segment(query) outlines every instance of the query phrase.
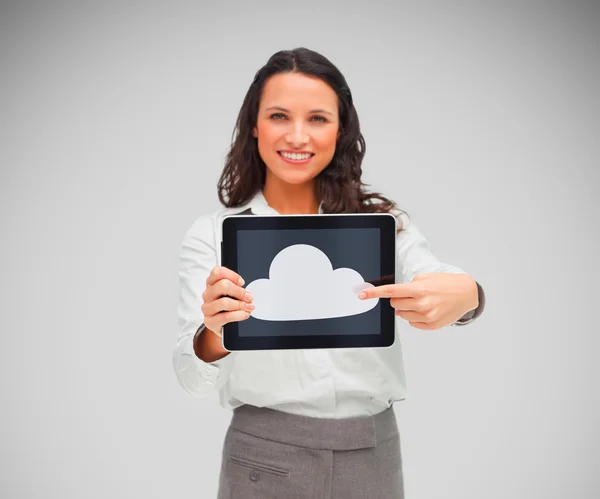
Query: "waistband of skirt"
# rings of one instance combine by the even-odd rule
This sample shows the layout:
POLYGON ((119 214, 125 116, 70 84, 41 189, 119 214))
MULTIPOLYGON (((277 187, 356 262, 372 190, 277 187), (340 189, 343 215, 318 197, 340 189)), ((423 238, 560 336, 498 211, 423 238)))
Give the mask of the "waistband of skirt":
POLYGON ((257 407, 246 404, 233 409, 233 414, 230 424, 230 428, 261 438, 298 446, 324 450, 353 450, 364 448, 375 447, 378 443, 394 437, 398 434, 398 427, 396 417, 392 406, 373 416, 364 416, 338 419, 330 418, 320 418, 298 415, 263 407, 257 407))

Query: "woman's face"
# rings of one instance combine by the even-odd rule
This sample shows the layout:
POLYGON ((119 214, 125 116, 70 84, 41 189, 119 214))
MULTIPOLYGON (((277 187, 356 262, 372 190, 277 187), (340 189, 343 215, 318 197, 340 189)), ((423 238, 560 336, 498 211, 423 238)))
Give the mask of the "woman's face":
POLYGON ((269 78, 265 84, 259 106, 257 122, 252 134, 257 138, 259 153, 267 167, 266 180, 272 182, 275 176, 277 180, 292 184, 301 184, 312 181, 330 162, 334 155, 339 126, 337 96, 334 90, 322 80, 297 73, 280 73, 269 78))

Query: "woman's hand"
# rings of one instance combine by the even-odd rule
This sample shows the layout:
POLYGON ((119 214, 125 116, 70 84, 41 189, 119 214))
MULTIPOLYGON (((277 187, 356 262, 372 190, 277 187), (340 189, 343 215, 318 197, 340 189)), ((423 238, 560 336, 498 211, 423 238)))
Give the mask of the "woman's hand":
POLYGON ((390 298, 390 305, 396 310, 396 314, 409 322, 411 326, 424 330, 435 330, 453 324, 465 314, 478 307, 478 292, 476 282, 466 274, 436 273, 418 274, 410 283, 402 284, 393 284, 364 289, 359 295, 359 299, 382 298, 390 298))
POLYGON ((219 335, 224 324, 232 322, 237 322, 248 319, 251 311, 255 308, 252 294, 241 287, 244 283, 243 279, 236 273, 225 267, 220 266, 213 268, 206 281, 206 289, 202 295, 203 302, 201 309, 204 316, 204 323, 207 328, 219 335))

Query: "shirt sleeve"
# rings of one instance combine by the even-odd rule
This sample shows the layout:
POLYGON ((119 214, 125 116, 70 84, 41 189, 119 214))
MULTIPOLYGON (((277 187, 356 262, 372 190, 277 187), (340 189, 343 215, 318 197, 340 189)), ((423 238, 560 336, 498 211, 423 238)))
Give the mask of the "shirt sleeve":
MULTIPOLYGON (((406 214, 402 213, 400 217, 403 229, 398 235, 396 241, 396 274, 398 282, 407 283, 412 281, 416 275, 424 273, 441 272, 460 274, 466 274, 463 270, 455 266, 441 262, 435 257, 430 249, 428 242, 416 225, 406 214)), ((483 288, 477 283, 480 301, 478 308, 469 312, 452 325, 463 325, 471 322, 481 315, 485 301, 483 297, 483 288)))
POLYGON ((203 324, 202 303, 202 294, 206 287, 206 280, 210 272, 218 263, 216 237, 212 217, 204 217, 197 220, 185 234, 181 246, 179 268, 179 285, 177 315, 178 319, 178 336, 172 357, 173 365, 179 384, 190 396, 198 397, 217 390, 225 384, 231 370, 232 362, 232 353, 214 362, 207 363, 197 357, 193 348, 193 338, 203 324))
POLYGON ((465 273, 462 269, 439 261, 433 254, 430 249, 429 244, 416 225, 405 213, 400 216, 403 230, 398 235, 396 241, 396 251, 397 255, 396 266, 396 274, 399 282, 407 283, 412 281, 416 275, 424 273, 443 272, 461 274, 465 273))

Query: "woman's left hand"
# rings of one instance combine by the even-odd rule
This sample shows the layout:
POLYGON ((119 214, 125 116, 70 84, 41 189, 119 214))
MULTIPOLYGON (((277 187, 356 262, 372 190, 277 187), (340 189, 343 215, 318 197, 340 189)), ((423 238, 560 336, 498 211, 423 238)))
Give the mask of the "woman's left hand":
POLYGON ((395 310, 396 315, 408 321, 412 327, 424 330, 436 330, 454 323, 464 315, 478 306, 478 292, 476 282, 469 276, 465 274, 439 273, 427 273, 415 276, 410 283, 386 285, 364 289, 359 294, 359 299, 382 298, 390 298, 390 304, 395 310))

